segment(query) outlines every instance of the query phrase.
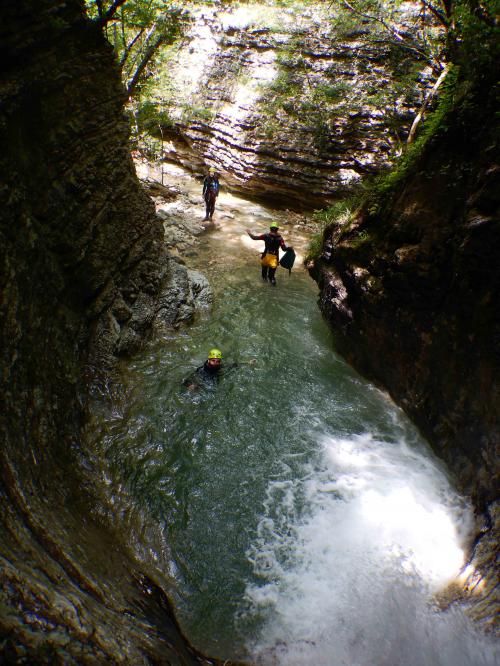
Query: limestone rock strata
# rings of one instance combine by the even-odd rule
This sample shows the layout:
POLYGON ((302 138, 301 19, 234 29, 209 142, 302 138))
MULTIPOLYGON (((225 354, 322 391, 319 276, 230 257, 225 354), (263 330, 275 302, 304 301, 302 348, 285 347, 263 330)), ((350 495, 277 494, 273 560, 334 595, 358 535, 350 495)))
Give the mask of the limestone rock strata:
POLYGON ((77 0, 5 1, 0 10, 0 40, 3 71, 0 86, 0 284, 0 333, 1 373, 0 396, 0 663, 42 664, 183 664, 216 663, 197 654, 182 637, 165 594, 168 584, 160 573, 138 561, 130 534, 125 533, 102 491, 102 463, 82 437, 88 403, 87 388, 93 367, 110 367, 117 354, 134 352, 156 321, 174 326, 191 290, 186 269, 165 252, 162 224, 151 201, 137 181, 128 148, 128 127, 123 113, 124 95, 112 51, 99 30, 84 18, 82 3, 77 0))
MULTIPOLYGON (((425 75, 417 92, 396 94, 389 105, 374 95, 391 87, 400 78, 392 51, 381 44, 374 45, 363 39, 364 27, 339 36, 319 7, 309 16, 281 8, 279 17, 268 16, 266 22, 243 20, 244 6, 224 13, 205 9, 192 16, 194 24, 185 37, 182 48, 177 47, 160 76, 169 81, 174 90, 175 107, 168 107, 175 127, 168 132, 170 143, 166 158, 198 171, 206 163, 217 166, 225 184, 250 196, 306 207, 317 207, 326 200, 338 198, 363 177, 388 164, 399 137, 407 133, 414 109, 427 83, 425 75), (279 27, 261 27, 272 23, 274 17, 279 27)), ((399 65, 405 59, 399 54, 399 65)))
POLYGON ((338 350, 360 371, 388 389, 397 403, 410 415, 451 470, 460 488, 471 496, 478 512, 477 541, 470 545, 472 560, 478 570, 468 583, 481 595, 476 611, 487 622, 493 622, 498 606, 498 571, 495 562, 498 555, 500 407, 499 305, 500 271, 500 167, 498 163, 498 122, 495 118, 495 87, 485 79, 474 90, 462 95, 462 105, 449 111, 441 126, 406 173, 385 196, 364 206, 350 223, 336 223, 325 230, 323 252, 311 270, 321 289, 320 306, 333 330, 338 350))

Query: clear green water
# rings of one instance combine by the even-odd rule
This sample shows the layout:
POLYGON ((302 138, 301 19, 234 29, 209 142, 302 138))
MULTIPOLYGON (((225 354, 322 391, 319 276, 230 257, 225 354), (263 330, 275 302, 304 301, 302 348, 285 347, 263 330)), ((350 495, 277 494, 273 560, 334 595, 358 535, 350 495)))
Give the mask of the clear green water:
MULTIPOLYGON (((429 590, 455 573, 460 565, 460 542, 468 528, 468 510, 411 424, 384 394, 359 377, 332 350, 331 335, 317 308, 317 287, 299 265, 290 277, 280 269, 277 289, 261 281, 258 263, 258 245, 245 240, 244 228, 265 229, 265 211, 256 205, 230 200, 234 218, 223 220, 222 228, 205 237, 200 253, 190 263, 207 274, 216 292, 212 308, 198 313, 195 325, 159 340, 124 370, 124 397, 106 417, 103 443, 115 477, 123 481, 144 521, 157 526, 169 547, 157 555, 159 564, 175 581, 174 599, 182 626, 192 642, 207 654, 263 664, 408 664, 467 664, 471 654, 478 655, 477 638, 455 645, 449 636, 465 635, 463 617, 437 621, 429 609, 429 590), (189 393, 181 383, 201 363, 212 346, 220 347, 227 363, 257 359, 255 366, 244 365, 228 371, 216 387, 189 393), (436 570, 436 558, 427 554, 449 549, 449 561, 436 570)), ((300 250, 305 240, 286 229, 283 234, 300 250)), ((493 663, 489 645, 478 663, 493 663)))

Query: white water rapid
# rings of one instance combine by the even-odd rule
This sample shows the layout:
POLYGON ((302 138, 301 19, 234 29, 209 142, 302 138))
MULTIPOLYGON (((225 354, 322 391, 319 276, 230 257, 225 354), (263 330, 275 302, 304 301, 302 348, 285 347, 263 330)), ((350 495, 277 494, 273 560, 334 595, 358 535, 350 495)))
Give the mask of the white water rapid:
POLYGON ((258 664, 297 666, 476 666, 497 663, 492 645, 475 631, 459 609, 440 613, 433 595, 456 577, 465 562, 461 545, 472 519, 467 505, 453 490, 438 463, 427 451, 420 451, 402 435, 397 441, 382 441, 365 432, 348 438, 324 437, 322 444, 322 469, 312 470, 298 481, 269 483, 264 515, 259 525, 259 537, 249 552, 255 572, 263 584, 248 586, 246 592, 250 612, 265 617, 263 633, 249 650, 258 654, 258 664), (308 517, 297 522, 293 518, 297 494, 304 496, 310 508, 308 517))

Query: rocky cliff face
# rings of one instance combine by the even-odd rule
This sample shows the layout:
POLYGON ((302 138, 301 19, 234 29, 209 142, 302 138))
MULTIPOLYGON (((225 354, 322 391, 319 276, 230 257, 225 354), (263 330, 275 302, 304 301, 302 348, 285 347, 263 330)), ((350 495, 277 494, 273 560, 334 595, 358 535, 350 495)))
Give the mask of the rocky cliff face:
POLYGON ((455 104, 443 117, 438 130, 409 167, 384 191, 373 196, 356 214, 326 228, 322 253, 311 269, 321 288, 320 307, 333 329, 338 350, 363 373, 388 389, 395 401, 407 411, 451 469, 460 487, 473 498, 479 517, 477 542, 471 546, 474 566, 486 582, 477 614, 492 621, 498 602, 494 595, 499 576, 495 568, 500 514, 498 501, 500 386, 499 321, 500 253, 500 168, 498 164, 498 122, 495 118, 497 99, 494 83, 484 74, 474 85, 459 80, 454 86, 455 104))
POLYGON ((326 201, 340 197, 364 176, 389 163, 401 137, 407 134, 415 106, 420 102, 431 75, 425 64, 409 60, 405 52, 381 39, 375 44, 369 40, 370 29, 362 19, 347 28, 339 25, 331 6, 285 8, 268 6, 246 5, 233 9, 204 9, 193 13, 193 22, 180 47, 176 45, 157 78, 169 81, 168 89, 158 88, 156 102, 171 113, 172 127, 164 129, 170 140, 167 157, 199 172, 207 163, 219 169, 225 184, 252 197, 269 198, 277 203, 316 208, 326 201))
POLYGON ((1 338, 0 481, 0 662, 5 663, 159 663, 200 664, 201 658, 183 641, 163 591, 164 580, 143 569, 99 489, 98 464, 83 439, 89 381, 96 366, 109 369, 117 355, 134 351, 155 324, 175 325, 180 305, 187 300, 185 269, 165 253, 161 221, 155 215, 154 206, 137 181, 128 148, 128 127, 123 114, 124 95, 111 50, 98 28, 86 20, 79 0, 2 2, 0 29, 2 76, 0 87, 1 196, 0 217, 1 338))

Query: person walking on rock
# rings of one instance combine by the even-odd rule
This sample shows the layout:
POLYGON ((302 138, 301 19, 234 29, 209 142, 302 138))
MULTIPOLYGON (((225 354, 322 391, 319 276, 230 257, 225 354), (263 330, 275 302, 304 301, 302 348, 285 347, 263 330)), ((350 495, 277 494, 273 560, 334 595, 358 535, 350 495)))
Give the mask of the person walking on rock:
POLYGON ((285 251, 294 249, 290 246, 286 246, 283 238, 279 232, 279 225, 273 221, 270 225, 270 232, 265 234, 255 235, 249 230, 246 231, 252 240, 263 240, 265 244, 265 249, 261 256, 262 276, 262 280, 269 280, 272 285, 276 286, 276 280, 275 275, 279 260, 279 248, 285 251))
POLYGON ((203 195, 206 207, 206 211, 205 220, 210 220, 212 219, 215 207, 215 202, 219 193, 220 186, 218 176, 217 176, 214 168, 210 168, 208 173, 203 182, 203 195))

